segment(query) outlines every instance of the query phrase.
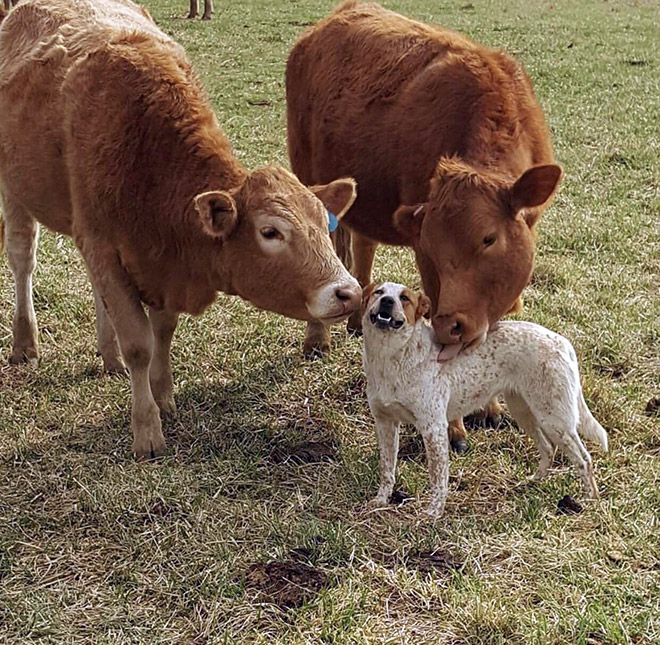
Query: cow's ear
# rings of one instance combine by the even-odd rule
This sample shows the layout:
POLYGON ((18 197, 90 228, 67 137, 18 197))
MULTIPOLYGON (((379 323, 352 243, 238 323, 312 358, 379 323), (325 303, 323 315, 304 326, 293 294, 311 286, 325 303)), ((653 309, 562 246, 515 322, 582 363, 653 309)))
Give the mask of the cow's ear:
POLYGON ((416 320, 418 320, 422 317, 426 318, 430 318, 431 304, 430 298, 421 292, 418 292, 418 302, 416 310, 416 320))
POLYGON ((418 239, 420 235, 422 225, 425 215, 427 207, 426 203, 411 205, 402 205, 393 213, 393 224, 395 228, 406 240, 411 241, 418 239))
POLYGON ((339 220, 347 212, 354 202, 357 196, 356 181, 351 178, 342 178, 325 185, 319 185, 311 186, 310 189, 323 203, 328 211, 335 215, 339 220))
POLYGON ((238 217, 236 204, 233 198, 228 192, 222 191, 212 191, 198 194, 194 199, 194 205, 200 216, 203 225, 207 233, 212 236, 225 241, 232 233, 235 229, 238 217))
POLYGON ((554 164, 548 164, 533 167, 524 172, 509 189, 510 193, 511 203, 516 214, 521 210, 534 208, 546 205, 553 197, 557 189, 563 173, 561 166, 554 164))

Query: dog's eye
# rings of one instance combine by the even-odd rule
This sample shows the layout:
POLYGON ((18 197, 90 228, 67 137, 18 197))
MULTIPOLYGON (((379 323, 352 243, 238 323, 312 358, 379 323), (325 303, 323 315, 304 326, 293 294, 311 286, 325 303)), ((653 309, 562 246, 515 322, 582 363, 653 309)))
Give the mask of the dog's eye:
POLYGON ((384 291, 382 289, 378 289, 373 292, 374 295, 383 295, 384 291))
POLYGON ((409 297, 404 294, 403 293, 400 297, 400 300, 403 302, 408 302, 410 301, 409 297))
POLYGON ((488 247, 492 245, 496 242, 496 238, 497 239, 495 235, 489 235, 484 238, 483 243, 485 247, 488 247))
POLYGON ((280 240, 284 239, 282 234, 278 230, 273 227, 263 227, 260 232, 264 238, 269 240, 280 239, 280 240))

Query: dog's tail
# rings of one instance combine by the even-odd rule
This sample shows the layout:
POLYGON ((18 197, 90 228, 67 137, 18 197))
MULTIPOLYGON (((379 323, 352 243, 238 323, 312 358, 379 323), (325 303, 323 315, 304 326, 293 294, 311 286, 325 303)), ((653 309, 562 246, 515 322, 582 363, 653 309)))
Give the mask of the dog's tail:
POLYGON ((586 403, 582 391, 580 391, 578 406, 579 406, 579 413, 578 434, 584 438, 592 441, 597 444, 606 452, 608 451, 608 440, 606 431, 593 416, 586 403))

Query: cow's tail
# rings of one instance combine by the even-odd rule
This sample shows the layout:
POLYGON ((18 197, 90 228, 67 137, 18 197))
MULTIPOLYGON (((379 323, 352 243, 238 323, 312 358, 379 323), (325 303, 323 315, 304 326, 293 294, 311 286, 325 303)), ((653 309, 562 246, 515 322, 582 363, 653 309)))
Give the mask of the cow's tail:
POLYGON ((606 431, 593 416, 587 405, 582 392, 580 391, 578 406, 579 406, 579 417, 578 432, 580 436, 597 444, 606 452, 608 451, 608 440, 606 431))
POLYGON ((0 6, 0 23, 2 23, 2 22, 7 15, 7 10, 3 8, 5 7, 0 6))
POLYGON ((0 252, 1 254, 4 249, 5 239, 5 225, 3 216, 1 210, 0 213, 0 252))

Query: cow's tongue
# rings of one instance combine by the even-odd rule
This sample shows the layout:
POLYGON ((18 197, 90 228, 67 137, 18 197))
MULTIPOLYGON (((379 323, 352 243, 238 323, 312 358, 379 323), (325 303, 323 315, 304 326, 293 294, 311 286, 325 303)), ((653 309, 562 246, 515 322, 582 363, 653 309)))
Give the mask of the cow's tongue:
POLYGON ((443 345, 437 357, 437 362, 444 362, 450 360, 459 354, 463 347, 463 343, 458 343, 452 344, 443 345))

